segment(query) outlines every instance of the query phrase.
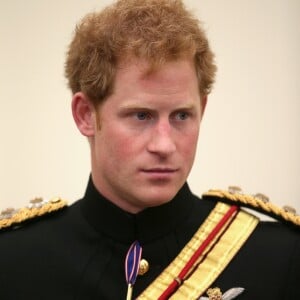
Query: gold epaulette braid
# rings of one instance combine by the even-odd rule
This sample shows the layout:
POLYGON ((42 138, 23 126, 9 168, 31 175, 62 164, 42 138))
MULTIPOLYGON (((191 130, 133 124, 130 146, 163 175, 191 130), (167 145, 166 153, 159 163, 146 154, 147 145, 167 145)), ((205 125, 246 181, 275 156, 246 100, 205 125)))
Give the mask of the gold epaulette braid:
POLYGON ((210 190, 203 194, 203 198, 212 197, 222 198, 226 202, 235 203, 250 208, 279 220, 283 220, 287 222, 295 225, 300 226, 300 215, 296 215, 296 211, 288 206, 281 208, 269 202, 268 201, 268 197, 264 196, 263 194, 249 195, 241 193, 240 190, 236 191, 216 190, 210 190))
POLYGON ((67 202, 60 198, 54 198, 49 201, 45 201, 41 198, 36 198, 31 200, 29 206, 20 209, 16 209, 10 208, 5 210, 0 213, 0 230, 6 228, 12 227, 23 223, 26 221, 60 210, 67 206, 67 202))

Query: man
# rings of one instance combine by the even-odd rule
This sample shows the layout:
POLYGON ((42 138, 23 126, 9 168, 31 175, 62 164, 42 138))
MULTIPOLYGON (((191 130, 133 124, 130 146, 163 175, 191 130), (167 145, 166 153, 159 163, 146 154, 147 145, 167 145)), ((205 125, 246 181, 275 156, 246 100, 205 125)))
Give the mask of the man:
POLYGON ((243 194, 235 187, 228 192, 212 191, 200 199, 190 192, 186 180, 193 163, 201 121, 216 70, 206 37, 195 18, 186 10, 180 1, 164 0, 120 0, 101 12, 89 14, 78 25, 67 54, 66 73, 72 93, 72 111, 77 128, 89 141, 91 152, 91 175, 84 198, 64 210, 64 203, 60 198, 44 204, 41 199, 33 200, 30 207, 19 211, 5 211, 0 221, 1 234, 0 239, 0 289, 3 299, 166 299, 300 299, 299 280, 300 255, 299 217, 268 204, 262 194, 252 197, 243 194), (247 206, 257 207, 287 222, 258 222, 257 218, 238 208, 242 202, 247 206))

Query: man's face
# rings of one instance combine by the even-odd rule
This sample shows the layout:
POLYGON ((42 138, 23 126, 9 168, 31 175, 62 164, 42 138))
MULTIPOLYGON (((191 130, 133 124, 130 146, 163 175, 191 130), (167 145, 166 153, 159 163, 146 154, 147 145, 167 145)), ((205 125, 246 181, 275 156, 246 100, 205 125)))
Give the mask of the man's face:
POLYGON ((182 60, 168 63, 154 73, 146 76, 147 64, 140 60, 136 59, 119 67, 116 74, 114 93, 101 105, 96 113, 98 117, 94 116, 94 133, 91 138, 92 176, 96 188, 106 197, 115 204, 128 212, 135 213, 148 207, 160 205, 169 201, 173 198, 185 182, 192 166, 195 155, 200 122, 205 101, 201 104, 196 74, 192 60, 182 60), (97 117, 100 122, 100 126, 96 124, 97 117))

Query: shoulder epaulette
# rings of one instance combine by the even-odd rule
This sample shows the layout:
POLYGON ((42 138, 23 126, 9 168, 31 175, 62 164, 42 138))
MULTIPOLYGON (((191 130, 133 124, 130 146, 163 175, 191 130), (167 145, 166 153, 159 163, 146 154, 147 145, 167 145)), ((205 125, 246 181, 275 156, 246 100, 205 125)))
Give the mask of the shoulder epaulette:
POLYGON ((57 197, 47 201, 43 200, 42 198, 35 198, 31 200, 28 206, 20 209, 8 208, 0 213, 0 231, 3 229, 7 229, 11 227, 18 226, 26 222, 62 209, 67 206, 67 202, 59 197, 57 197))
POLYGON ((277 220, 286 222, 300 227, 300 215, 297 215, 295 209, 289 206, 280 207, 276 205, 269 202, 269 198, 263 194, 259 193, 253 195, 249 195, 242 193, 242 190, 238 187, 228 187, 228 190, 210 190, 202 195, 203 199, 213 198, 231 204, 235 204, 249 208, 269 216, 277 220))

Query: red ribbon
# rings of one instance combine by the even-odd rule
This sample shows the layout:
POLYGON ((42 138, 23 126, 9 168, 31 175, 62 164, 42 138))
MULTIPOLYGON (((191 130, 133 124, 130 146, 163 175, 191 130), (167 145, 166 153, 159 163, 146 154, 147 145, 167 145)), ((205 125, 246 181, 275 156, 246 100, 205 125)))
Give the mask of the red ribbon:
POLYGON ((184 280, 185 277, 197 261, 207 247, 211 242, 218 234, 223 227, 232 216, 238 210, 238 206, 231 206, 229 209, 219 222, 195 252, 187 263, 183 268, 179 274, 167 288, 161 295, 158 299, 159 300, 165 300, 169 298, 181 284, 184 280))

